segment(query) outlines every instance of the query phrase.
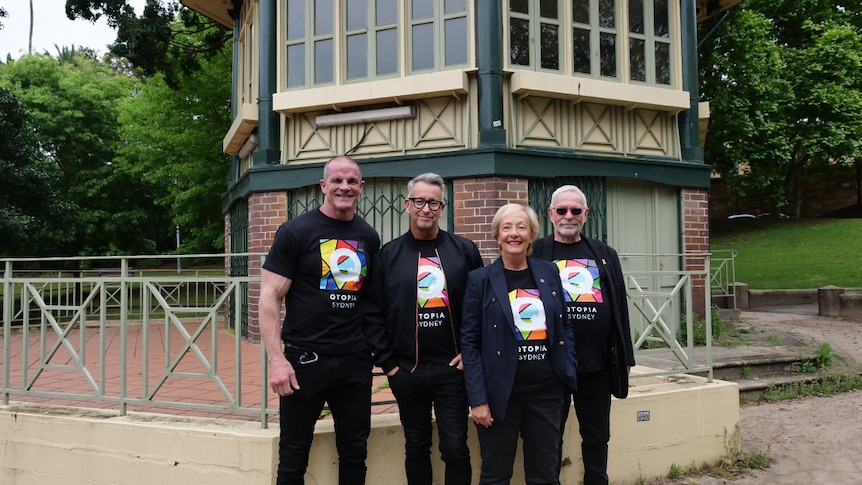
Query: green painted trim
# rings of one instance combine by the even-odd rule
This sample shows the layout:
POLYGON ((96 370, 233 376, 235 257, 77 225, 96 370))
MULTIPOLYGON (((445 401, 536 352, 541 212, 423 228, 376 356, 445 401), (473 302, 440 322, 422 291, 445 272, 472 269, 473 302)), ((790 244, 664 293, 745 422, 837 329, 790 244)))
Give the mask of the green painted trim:
MULTIPOLYGON (((625 158, 536 149, 483 148, 422 155, 358 159, 364 178, 389 177, 412 177, 422 172, 433 171, 448 179, 457 178, 504 176, 531 178, 552 178, 570 176, 590 176, 642 180, 678 187, 709 188, 711 167, 703 163, 664 158, 625 158)), ((222 196, 222 208, 225 213, 237 199, 248 197, 251 193, 289 190, 319 183, 324 163, 318 162, 300 166, 273 165, 252 167, 240 180, 230 186, 222 196)))
POLYGON ((253 165, 278 164, 280 159, 279 137, 280 123, 279 113, 273 111, 273 93, 278 92, 277 81, 277 42, 278 36, 276 0, 259 0, 259 21, 258 25, 259 45, 259 72, 258 117, 259 121, 258 130, 259 144, 254 154, 253 165))
POLYGON ((683 84, 683 89, 689 93, 690 108, 679 113, 679 127, 682 157, 687 160, 694 162, 704 162, 704 153, 700 146, 699 113, 698 103, 699 93, 698 79, 697 26, 695 0, 681 0, 680 5, 681 43, 681 57, 683 84))
POLYGON ((506 141, 503 104, 503 52, 503 27, 501 2, 497 0, 476 0, 476 45, 482 48, 476 48, 478 117, 479 137, 479 147, 506 146, 506 141))

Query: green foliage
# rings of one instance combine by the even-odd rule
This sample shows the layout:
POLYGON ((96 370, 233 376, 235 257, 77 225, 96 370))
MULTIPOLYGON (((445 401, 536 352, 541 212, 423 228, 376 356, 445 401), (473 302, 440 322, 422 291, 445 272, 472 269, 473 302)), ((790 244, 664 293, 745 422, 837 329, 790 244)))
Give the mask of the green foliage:
POLYGON ((735 261, 736 281, 745 283, 752 289, 814 289, 829 285, 852 288, 859 286, 860 278, 859 268, 862 263, 862 247, 859 243, 859 236, 862 232, 862 219, 835 219, 810 221, 771 221, 751 220, 751 224, 738 224, 717 228, 711 235, 711 246, 714 251, 732 249, 738 251, 735 261), (805 261, 805 271, 790 271, 787 266, 795 261, 805 261), (811 258, 813 253, 819 254, 823 257, 811 258))
POLYGON ((685 473, 682 467, 674 463, 672 463, 666 478, 671 479, 678 479, 683 477, 685 473))
MULTIPOLYGON (((231 123, 231 48, 226 45, 215 56, 199 58, 200 68, 192 75, 181 75, 173 89, 161 73, 147 79, 136 94, 124 100, 120 107, 121 136, 126 142, 119 150, 118 164, 153 186, 161 187, 154 197, 155 204, 170 215, 174 226, 179 226, 182 233, 182 253, 207 252, 222 249, 224 244, 224 227, 220 197, 227 184, 230 159, 222 151, 220 142, 231 123)), ((188 44, 194 44, 201 34, 186 34, 184 40, 188 44)))
POLYGON ((117 28, 117 39, 110 47, 111 53, 115 56, 127 59, 149 77, 159 73, 170 87, 179 87, 183 77, 192 76, 205 65, 204 60, 214 55, 218 55, 232 37, 232 31, 184 7, 179 0, 148 0, 140 17, 125 0, 66 0, 66 9, 69 16, 92 21, 103 16, 107 19, 108 24, 117 28), (188 42, 184 35, 188 32, 196 32, 196 42, 188 42))
POLYGON ((46 249, 46 253, 55 255, 145 253, 155 251, 157 237, 152 235, 150 223, 158 215, 153 209, 151 187, 138 177, 114 163, 117 150, 122 143, 119 137, 117 118, 117 105, 136 88, 137 80, 111 70, 108 66, 93 58, 89 50, 61 53, 62 60, 43 55, 28 55, 4 65, 0 71, 0 86, 5 86, 19 98, 31 118, 40 153, 51 165, 56 175, 52 183, 54 190, 61 194, 65 207, 62 223, 55 226, 49 239, 55 242, 55 247, 46 249))
MULTIPOLYGON (((717 310, 713 310, 711 315, 712 333, 712 345, 727 346, 744 344, 745 340, 741 334, 741 332, 732 325, 721 321, 720 316, 717 310)), ((707 329, 705 321, 696 317, 693 324, 692 330, 692 334, 695 346, 706 346, 706 341, 707 329)), ((686 319, 684 318, 680 329, 676 339, 682 342, 687 342, 686 331, 686 319)))
POLYGON ((810 373, 827 370, 831 367, 833 362, 836 358, 836 355, 828 343, 821 343, 813 359, 803 355, 798 362, 794 363, 790 366, 791 370, 804 373, 810 373))
MULTIPOLYGON (((727 19, 699 50, 702 99, 710 101, 710 126, 705 145, 705 158, 739 196, 768 197, 774 212, 785 207, 797 216, 806 195, 806 186, 828 175, 835 166, 854 163, 862 144, 862 83, 857 73, 862 65, 862 41, 859 34, 859 4, 836 10, 834 3, 805 0, 752 0, 732 9, 727 19)), ((707 32, 713 28, 711 21, 700 27, 707 32)))
POLYGON ((50 239, 51 228, 60 222, 64 206, 51 186, 55 173, 40 153, 38 140, 32 127, 30 118, 19 99, 8 89, 0 87, 0 131, 3 135, 0 139, 0 232, 4 235, 0 242, 0 255, 7 256, 38 253, 40 247, 51 246, 50 239))
POLYGON ((828 396, 853 390, 862 389, 862 376, 857 372, 847 372, 828 375, 810 382, 796 382, 783 385, 770 385, 763 394, 755 398, 741 400, 742 404, 760 401, 776 401, 811 396, 828 396))

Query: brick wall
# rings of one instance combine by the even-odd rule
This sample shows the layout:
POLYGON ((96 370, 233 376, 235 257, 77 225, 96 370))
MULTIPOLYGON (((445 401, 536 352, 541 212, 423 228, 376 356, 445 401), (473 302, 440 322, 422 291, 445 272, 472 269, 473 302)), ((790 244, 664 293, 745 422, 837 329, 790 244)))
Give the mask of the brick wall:
MULTIPOLYGON (((704 267, 704 254, 710 250, 709 239, 709 193, 703 189, 681 189, 683 220, 683 253, 694 255, 685 259, 685 270, 692 271, 702 271, 704 267)), ((702 275, 694 275, 693 280, 693 311, 699 318, 704 318, 706 314, 705 298, 709 279, 702 275)))
POLYGON ((528 183, 526 179, 507 177, 483 177, 479 178, 460 179, 453 181, 454 199, 452 203, 454 219, 453 224, 455 233, 472 240, 476 243, 487 264, 495 259, 499 253, 498 246, 491 233, 491 222, 497 210, 504 205, 511 202, 527 205, 528 195, 528 183))
MULTIPOLYGON (((248 253, 264 253, 268 252, 278 228, 287 218, 287 192, 264 192, 262 193, 254 193, 249 197, 248 206, 249 213, 248 242, 248 253)), ((249 302, 248 319, 248 339, 255 342, 260 341, 259 314, 257 302, 260 295, 260 283, 249 283, 248 298, 249 302)), ((251 257, 248 263, 249 276, 259 276, 261 272, 261 258, 251 257)))

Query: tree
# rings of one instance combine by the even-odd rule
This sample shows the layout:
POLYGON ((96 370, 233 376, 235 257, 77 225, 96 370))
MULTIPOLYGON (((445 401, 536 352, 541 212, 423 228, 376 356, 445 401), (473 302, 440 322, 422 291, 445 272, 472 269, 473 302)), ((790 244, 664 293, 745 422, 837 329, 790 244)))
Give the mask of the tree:
POLYGON ((231 39, 232 31, 186 8, 177 0, 164 1, 148 0, 141 15, 137 16, 133 8, 128 5, 126 0, 66 0, 66 13, 70 19, 81 18, 92 22, 105 15, 108 25, 117 29, 117 40, 109 48, 113 54, 127 59, 148 77, 161 72, 167 84, 172 87, 176 86, 181 76, 190 74, 201 68, 200 60, 217 54, 231 39), (195 34, 195 42, 189 42, 187 36, 190 32, 195 34))
MULTIPOLYGON (((172 88, 161 73, 148 78, 137 95, 123 102, 120 115, 121 136, 127 143, 121 148, 118 162, 150 184, 162 188, 155 201, 183 232, 182 252, 205 252, 224 249, 224 220, 221 211, 220 197, 227 184, 230 159, 222 150, 220 142, 231 123, 231 45, 225 45, 215 56, 199 55, 196 61, 200 67, 195 72, 180 74, 172 88)), ((188 31, 184 38, 177 40, 187 45, 205 41, 200 33, 188 31)), ((176 63, 180 59, 168 59, 176 63)))
POLYGON ((51 187, 52 169, 40 154, 37 140, 28 115, 19 99, 8 89, 0 88, 0 133, 4 133, 0 140, 0 232, 3 236, 0 240, 0 256, 29 256, 38 255, 55 245, 54 236, 62 236, 51 231, 69 207, 51 187))
POLYGON ((165 237, 164 229, 167 225, 158 221, 159 214, 155 209, 153 187, 115 162, 116 152, 121 143, 117 121, 118 104, 137 88, 138 80, 111 71, 107 66, 83 53, 62 62, 44 55, 27 55, 0 68, 0 85, 5 85, 20 99, 32 118, 40 153, 52 164, 57 175, 54 187, 68 201, 70 209, 64 216, 64 225, 55 229, 64 233, 61 246, 55 249, 55 254, 68 255, 80 254, 89 255, 136 253, 153 253, 165 237))
POLYGON ((855 12, 821 0, 782 0, 776 1, 753 0, 733 10, 714 36, 703 43, 700 53, 702 99, 710 100, 711 120, 705 148, 706 158, 739 196, 766 196, 774 214, 786 206, 796 216, 801 215, 807 185, 829 175, 834 167, 854 162, 862 147, 862 82, 857 74, 862 66, 862 44, 858 22, 862 8, 855 6, 855 12))

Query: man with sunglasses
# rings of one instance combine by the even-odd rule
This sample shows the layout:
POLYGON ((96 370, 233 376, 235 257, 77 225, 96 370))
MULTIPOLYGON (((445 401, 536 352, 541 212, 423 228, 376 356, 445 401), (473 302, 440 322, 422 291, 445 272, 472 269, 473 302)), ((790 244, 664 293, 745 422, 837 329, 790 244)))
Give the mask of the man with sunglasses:
POLYGON ((467 442, 468 408, 460 354, 460 331, 463 300, 468 272, 484 265, 477 246, 470 240, 439 229, 438 221, 445 208, 445 182, 438 174, 424 173, 408 181, 405 208, 411 218, 409 230, 383 247, 373 261, 370 294, 366 315, 366 325, 371 340, 389 341, 389 347, 375 356, 375 361, 387 374, 391 389, 397 401, 405 438, 405 466, 408 484, 432 484, 431 448, 432 442, 432 405, 436 419, 440 450, 445 466, 445 485, 471 484, 472 472, 467 442))
POLYGON ((610 421, 611 395, 621 399, 628 396, 628 373, 635 364, 626 296, 625 284, 617 252, 607 244, 584 236, 582 232, 589 213, 585 194, 575 185, 563 185, 552 194, 548 215, 554 226, 554 233, 534 243, 533 256, 554 262, 559 268, 569 316, 574 324, 578 389, 567 393, 562 415, 563 429, 570 409, 573 394, 582 443, 585 485, 608 484, 607 468, 610 421))

